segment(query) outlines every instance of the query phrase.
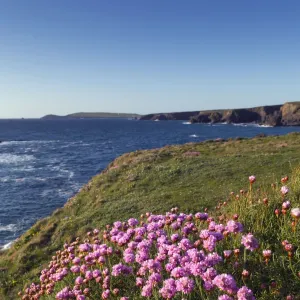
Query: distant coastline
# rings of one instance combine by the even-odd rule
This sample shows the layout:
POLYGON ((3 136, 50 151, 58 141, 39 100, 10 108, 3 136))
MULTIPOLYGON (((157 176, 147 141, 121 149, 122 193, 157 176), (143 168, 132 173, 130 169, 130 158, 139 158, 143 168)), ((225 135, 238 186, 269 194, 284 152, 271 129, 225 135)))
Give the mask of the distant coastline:
POLYGON ((67 114, 69 115, 62 116, 51 114, 43 116, 41 119, 49 120, 66 119, 88 119, 107 118, 128 118, 137 119, 141 117, 142 116, 137 114, 131 113, 118 113, 98 112, 78 112, 80 113, 67 114))
POLYGON ((300 126, 300 101, 298 102, 288 102, 281 105, 265 106, 255 107, 251 108, 231 109, 196 111, 150 114, 140 117, 140 120, 150 120, 154 121, 175 120, 189 121, 191 123, 234 123, 238 124, 243 123, 250 123, 269 126, 300 126))
POLYGON ((243 123, 248 124, 250 123, 254 124, 270 126, 300 126, 300 101, 298 102, 289 102, 279 105, 262 106, 249 108, 229 109, 194 111, 175 112, 165 113, 155 113, 143 115, 132 113, 120 113, 98 112, 84 112, 74 113, 62 116, 58 115, 50 114, 44 116, 40 119, 47 120, 72 119, 86 119, 109 118, 123 118, 141 120, 163 121, 172 120, 176 120, 187 121, 191 123, 228 123, 239 124, 243 123))

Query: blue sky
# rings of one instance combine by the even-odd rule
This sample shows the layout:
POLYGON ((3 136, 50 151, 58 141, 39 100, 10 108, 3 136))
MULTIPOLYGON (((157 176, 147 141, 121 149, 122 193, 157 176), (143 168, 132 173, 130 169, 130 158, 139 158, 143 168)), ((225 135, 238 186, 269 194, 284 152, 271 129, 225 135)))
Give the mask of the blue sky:
POLYGON ((300 1, 226 1, 222 0, 210 1, 158 1, 154 0, 148 1, 54 0, 50 1, 28 0, 24 1, 0 1, 0 117, 39 117, 47 113, 64 114, 81 111, 100 111, 145 113, 243 107, 282 103, 288 101, 300 101, 300 1))

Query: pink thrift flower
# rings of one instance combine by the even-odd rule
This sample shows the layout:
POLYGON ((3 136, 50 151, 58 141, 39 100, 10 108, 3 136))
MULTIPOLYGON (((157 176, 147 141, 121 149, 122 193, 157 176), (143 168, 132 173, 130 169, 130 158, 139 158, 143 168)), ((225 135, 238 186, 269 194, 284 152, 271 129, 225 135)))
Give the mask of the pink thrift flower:
POLYGON ((88 252, 92 250, 92 248, 90 244, 86 243, 84 244, 79 245, 79 246, 78 248, 80 252, 88 252))
POLYGON ((128 225, 131 227, 136 227, 134 226, 138 225, 138 223, 139 223, 137 219, 131 218, 128 220, 128 225))
POLYGON ((208 238, 203 241, 203 248, 210 252, 212 252, 215 248, 217 240, 218 239, 214 236, 212 235, 211 234, 208 238))
POLYGON ((181 240, 178 244, 179 248, 180 248, 185 251, 186 251, 192 247, 192 245, 189 239, 184 238, 184 239, 181 240))
POLYGON ((201 213, 199 212, 195 214, 195 218, 201 220, 202 221, 206 221, 208 218, 208 214, 206 213, 201 213))
POLYGON ((163 286, 159 291, 159 292, 163 298, 168 299, 170 299, 174 297, 176 293, 176 281, 174 279, 170 278, 171 279, 168 279, 163 282, 163 286))
POLYGON ((210 235, 210 231, 206 229, 202 230, 201 231, 199 237, 202 239, 207 239, 210 235))
POLYGON ((256 181, 256 177, 254 175, 250 175, 252 176, 249 176, 249 181, 251 184, 255 182, 256 181))
POLYGON ((214 289, 214 285, 211 283, 213 282, 205 281, 203 285, 205 290, 208 291, 212 291, 214 289))
POLYGON ((179 234, 172 234, 171 237, 171 241, 174 242, 178 241, 180 238, 179 234))
POLYGON ((83 282, 83 278, 80 276, 76 278, 75 283, 77 285, 81 285, 83 282))
POLYGON ((148 280, 148 281, 152 286, 156 286, 161 280, 162 282, 162 276, 158 273, 155 273, 151 274, 148 280))
POLYGON ((89 268, 85 265, 81 265, 80 270, 80 272, 84 274, 85 272, 86 274, 86 272, 88 269, 89 268))
POLYGON ((270 250, 263 250, 263 257, 268 258, 270 258, 272 254, 272 251, 270 250))
POLYGON ((181 292, 185 294, 188 294, 192 292, 194 288, 195 282, 194 284, 194 280, 190 279, 187 277, 180 277, 176 282, 176 287, 178 292, 181 292))
POLYGON ((291 204, 290 201, 286 201, 282 203, 282 208, 286 210, 290 208, 291 204))
POLYGON ((227 222, 226 230, 229 232, 234 233, 242 232, 243 230, 243 225, 240 223, 233 220, 231 220, 227 222))
POLYGON ((291 216, 294 218, 299 219, 300 217, 300 208, 293 208, 291 211, 291 216))
POLYGON ((202 275, 201 273, 201 276, 204 281, 208 281, 211 282, 217 275, 217 271, 213 268, 212 267, 208 268, 202 275))
POLYGON ((230 294, 234 294, 237 290, 236 282, 232 276, 228 274, 219 274, 221 275, 217 275, 213 280, 213 284, 219 288, 221 290, 226 292, 230 294))
POLYGON ((76 257, 72 260, 73 264, 78 265, 79 265, 81 260, 80 259, 79 257, 76 257))
POLYGON ((70 289, 66 287, 64 288, 59 292, 56 295, 56 299, 68 299, 74 296, 73 292, 69 290, 70 289))
POLYGON ((151 297, 152 295, 152 286, 150 284, 146 284, 148 285, 145 285, 142 289, 141 295, 144 297, 151 297))
POLYGON ((218 300, 233 300, 233 298, 227 295, 222 295, 218 297, 218 300))
POLYGON ((225 250, 223 251, 224 255, 225 258, 229 258, 232 254, 232 250, 225 250))
POLYGON ((112 271, 112 275, 114 276, 118 276, 122 274, 126 275, 132 273, 132 268, 121 264, 121 263, 118 264, 113 266, 112 271))
POLYGON ((93 271, 92 274, 94 278, 100 277, 101 275, 101 271, 97 269, 93 271))
POLYGON ((238 300, 253 300, 257 299, 253 296, 253 292, 245 286, 244 286, 238 290, 237 294, 238 300))
POLYGON ((141 286, 145 283, 144 282, 143 278, 139 277, 137 277, 136 280, 136 286, 141 286))
POLYGON ((126 254, 124 256, 124 261, 127 263, 134 263, 135 259, 135 255, 130 253, 126 254))
POLYGON ((186 271, 184 271, 186 270, 180 267, 178 267, 174 268, 171 272, 171 276, 175 278, 179 278, 187 275, 186 271))
POLYGON ((104 264, 105 262, 105 258, 102 256, 101 255, 98 259, 98 263, 100 264, 104 264))
POLYGON ((281 190, 282 195, 286 195, 289 191, 288 187, 286 186, 282 186, 280 192, 281 190))
POLYGON ((101 298, 105 300, 109 298, 110 294, 110 290, 109 289, 105 289, 107 290, 103 291, 101 296, 103 297, 101 298))
POLYGON ((80 267, 78 266, 72 266, 70 269, 71 272, 74 273, 80 273, 80 267))
POLYGON ((256 238, 250 233, 249 233, 246 235, 242 236, 242 240, 241 242, 245 247, 247 249, 251 251, 253 251, 259 247, 259 244, 256 238))
POLYGON ((122 225, 122 222, 118 221, 117 221, 113 223, 114 227, 114 228, 119 229, 121 229, 122 225))

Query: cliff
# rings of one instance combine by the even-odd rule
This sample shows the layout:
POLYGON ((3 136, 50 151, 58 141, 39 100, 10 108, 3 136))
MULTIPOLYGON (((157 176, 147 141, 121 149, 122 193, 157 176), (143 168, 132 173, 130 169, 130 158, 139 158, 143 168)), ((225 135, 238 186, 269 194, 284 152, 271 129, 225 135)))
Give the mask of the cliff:
POLYGON ((237 109, 218 110, 182 112, 169 113, 153 114, 146 115, 141 117, 140 120, 188 120, 192 123, 217 123, 221 122, 228 123, 253 123, 272 126, 300 126, 300 102, 288 102, 282 105, 264 106, 251 108, 237 109))
POLYGON ((290 125, 299 126, 300 124, 300 102, 291 102, 293 103, 288 103, 284 104, 281 108, 281 121, 282 125, 290 125))

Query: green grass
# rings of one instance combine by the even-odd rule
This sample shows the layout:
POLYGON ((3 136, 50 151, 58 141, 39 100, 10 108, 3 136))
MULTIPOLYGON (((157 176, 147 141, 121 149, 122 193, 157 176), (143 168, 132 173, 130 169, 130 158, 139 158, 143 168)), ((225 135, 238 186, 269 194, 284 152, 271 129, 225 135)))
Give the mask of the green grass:
POLYGON ((292 167, 300 163, 300 134, 295 133, 282 136, 248 139, 242 139, 217 142, 192 143, 179 146, 169 146, 159 149, 129 153, 120 157, 110 164, 106 170, 93 178, 77 195, 68 201, 64 207, 56 210, 52 215, 37 222, 32 228, 22 235, 10 250, 0 254, 0 286, 2 299, 14 299, 17 291, 27 283, 34 279, 43 265, 56 250, 60 249, 65 241, 71 241, 77 236, 82 236, 89 230, 93 228, 99 228, 117 219, 124 220, 131 217, 136 217, 145 212, 162 213, 167 211, 172 207, 177 206, 182 212, 195 212, 206 208, 214 208, 219 201, 226 199, 231 191, 236 191, 245 186, 248 176, 252 174, 257 175, 260 185, 276 182, 283 176, 290 174, 292 167), (199 156, 190 156, 187 152, 199 152, 199 156))

